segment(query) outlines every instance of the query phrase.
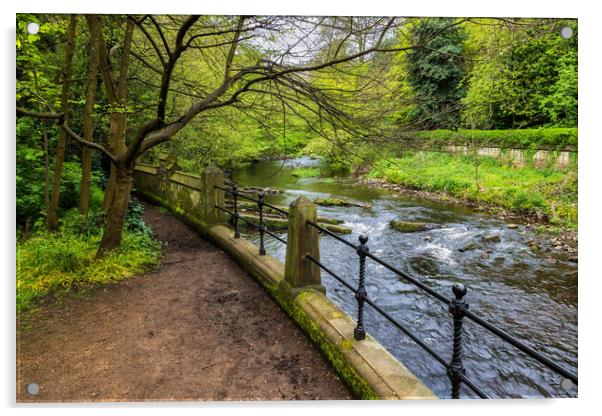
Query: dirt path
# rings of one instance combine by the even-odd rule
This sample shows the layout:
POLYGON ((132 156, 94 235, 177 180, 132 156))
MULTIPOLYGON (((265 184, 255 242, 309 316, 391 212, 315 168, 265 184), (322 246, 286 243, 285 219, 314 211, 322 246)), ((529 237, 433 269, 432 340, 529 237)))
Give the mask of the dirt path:
POLYGON ((17 401, 29 402, 66 401, 227 400, 351 399, 351 394, 313 345, 264 290, 224 253, 211 245, 173 217, 161 215, 157 208, 147 205, 145 217, 159 239, 167 243, 161 268, 155 272, 108 286, 79 298, 73 296, 44 306, 27 320, 29 324, 22 323, 17 346, 17 401), (28 383, 37 383, 40 387, 39 395, 31 396, 24 392, 28 383))

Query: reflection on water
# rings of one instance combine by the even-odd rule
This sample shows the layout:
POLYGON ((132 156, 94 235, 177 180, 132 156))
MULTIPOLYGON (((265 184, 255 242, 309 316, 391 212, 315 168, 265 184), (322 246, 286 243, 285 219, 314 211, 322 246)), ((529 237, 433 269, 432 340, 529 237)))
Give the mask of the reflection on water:
MULTIPOLYGON (((544 251, 533 253, 526 244, 535 237, 530 229, 522 226, 512 230, 499 218, 454 206, 358 185, 350 177, 297 178, 292 175, 292 167, 318 164, 316 160, 301 158, 290 161, 264 161, 233 173, 233 179, 242 184, 282 189, 285 193, 269 196, 268 202, 285 206, 302 194, 311 199, 319 197, 341 197, 374 204, 371 210, 354 207, 318 207, 319 215, 345 219, 344 225, 354 231, 347 238, 356 243, 359 234, 366 234, 371 252, 424 282, 430 287, 450 297, 453 283, 464 283, 468 288, 467 298, 471 309, 572 371, 577 373, 577 266, 544 251), (437 227, 424 232, 400 233, 389 229, 388 224, 391 219, 432 223, 437 227), (501 242, 483 243, 482 236, 499 234, 501 242), (462 252, 458 249, 475 242, 478 248, 462 252)), ((493 397, 576 397, 577 387, 565 391, 560 385, 562 378, 483 329, 467 321, 465 327, 465 365, 468 376, 493 397)), ((444 306, 376 263, 367 260, 367 290, 371 298, 397 319, 411 328, 436 351, 446 358, 451 357, 452 323, 450 315, 444 306)), ((441 397, 449 397, 450 387, 443 367, 413 342, 367 306, 366 329, 441 397)), ((353 285, 357 285, 358 255, 337 240, 324 236, 320 240, 321 260, 353 285)), ((350 291, 323 272, 323 283, 330 298, 352 316, 356 316, 356 303, 350 291)), ((285 246, 266 236, 266 249, 270 254, 284 262, 285 246)), ((467 388, 462 388, 463 397, 473 396, 467 388)))

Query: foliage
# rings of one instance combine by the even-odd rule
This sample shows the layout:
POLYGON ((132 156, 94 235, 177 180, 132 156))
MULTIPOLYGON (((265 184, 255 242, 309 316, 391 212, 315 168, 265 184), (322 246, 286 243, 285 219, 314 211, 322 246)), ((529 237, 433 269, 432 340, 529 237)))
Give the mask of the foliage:
POLYGON ((521 128, 535 126, 549 126, 572 127, 577 125, 577 23, 572 20, 522 20, 516 25, 501 26, 493 19, 483 19, 477 24, 467 24, 469 55, 475 62, 466 80, 468 91, 463 103, 467 107, 464 115, 465 125, 470 126, 474 120, 477 128, 521 128), (571 39, 563 39, 559 33, 562 26, 570 26, 575 34, 571 39))
POLYGON ((17 310, 22 311, 32 306, 37 302, 50 295, 61 296, 69 292, 121 280, 144 272, 158 265, 160 253, 160 244, 153 239, 148 228, 141 219, 140 205, 134 203, 129 215, 128 227, 124 233, 122 243, 119 249, 101 258, 96 258, 96 251, 101 237, 102 215, 93 212, 85 219, 75 210, 68 211, 61 219, 61 233, 49 233, 43 230, 28 239, 17 243, 17 310))
POLYGON ((454 19, 448 18, 421 18, 409 28, 409 36, 413 45, 425 45, 427 48, 418 48, 411 51, 406 56, 408 80, 415 94, 415 103, 409 115, 413 125, 423 129, 444 128, 456 128, 459 124, 459 104, 466 92, 460 81, 464 78, 465 72, 462 57, 466 35, 460 25, 454 25, 454 19))
MULTIPOLYGON (((100 77, 95 109, 95 141, 104 146, 108 143, 111 112, 127 114, 127 125, 116 129, 124 147, 132 145, 142 125, 157 118, 158 108, 164 107, 167 126, 178 126, 183 119, 188 123, 175 136, 142 156, 151 160, 160 152, 172 152, 186 171, 198 172, 210 162, 231 169, 256 160, 308 154, 324 158, 328 166, 336 172, 366 173, 372 161, 384 159, 388 151, 397 156, 406 148, 404 139, 416 139, 418 145, 477 142, 486 145, 556 149, 577 145, 577 21, 569 19, 472 19, 465 21, 442 18, 397 19, 383 38, 379 50, 352 60, 319 66, 317 70, 289 73, 275 80, 272 74, 297 63, 310 66, 359 52, 374 42, 385 20, 372 18, 328 17, 313 20, 316 30, 307 32, 313 46, 302 52, 306 44, 284 45, 296 35, 295 28, 311 25, 312 18, 278 17, 246 17, 243 24, 248 25, 236 47, 230 76, 245 68, 250 70, 224 84, 224 59, 229 53, 238 16, 200 16, 184 36, 185 53, 170 57, 185 16, 155 16, 137 21, 133 34, 133 47, 127 75, 127 102, 117 104, 106 97, 105 77, 118 76, 124 38, 126 15, 102 16, 102 34, 111 54, 112 73, 100 77), (558 35, 561 26, 571 26, 575 35, 567 40, 558 35), (162 74, 172 74, 166 93, 161 94, 162 74), (190 109, 206 108, 190 117, 182 116, 190 109), (401 146, 394 133, 403 129, 401 146), (456 130, 460 127, 476 127, 481 130, 456 130), (411 51, 392 52, 411 45, 411 51), (168 71, 161 70, 176 62, 168 71)), ((34 111, 58 109, 68 15, 17 14, 16 105, 34 111), (41 26, 39 35, 27 35, 25 25, 33 20, 41 26)), ((20 117, 17 122, 17 224, 42 223, 45 215, 45 179, 50 187, 58 130, 55 123, 20 117)), ((108 158, 94 151, 94 178, 91 215, 79 225, 70 209, 77 206, 80 182, 79 154, 82 148, 69 138, 61 187, 61 213, 66 232, 93 236, 104 218, 94 213, 103 197, 100 187, 112 166, 108 158)), ((68 122, 74 131, 81 131, 81 115, 85 100, 84 83, 75 81, 86 78, 91 38, 85 18, 78 21, 76 50, 70 94, 71 114, 68 122)), ((129 216, 140 207, 132 203, 125 224, 132 231, 146 233, 143 225, 129 216)), ((299 175, 316 175, 314 170, 300 170, 299 175)))
POLYGON ((576 148, 578 143, 578 128, 539 128, 537 129, 499 130, 467 130, 461 129, 456 131, 448 130, 440 130, 424 131, 404 133, 404 137, 421 139, 422 144, 435 146, 449 144, 477 144, 483 146, 496 146, 510 148, 544 148, 553 149, 576 148))
POLYGON ((320 176, 320 169, 315 167, 301 167, 293 170, 292 175, 299 178, 317 177, 320 176))
MULTIPOLYGON (((44 191, 45 171, 44 150, 41 144, 43 126, 39 125, 33 119, 25 118, 18 118, 17 123, 16 135, 17 139, 16 154, 16 212, 17 224, 23 225, 29 217, 31 222, 45 216, 45 206, 44 191)), ((63 173, 61 183, 61 195, 60 208, 64 211, 77 206, 79 202, 79 191, 81 183, 81 167, 77 161, 66 161, 63 166, 63 173)), ((100 206, 102 197, 99 186, 102 179, 102 172, 95 171, 92 178, 92 206, 100 206)), ((55 142, 57 130, 54 126, 48 126, 48 132, 50 144, 55 142)), ((52 189, 53 176, 49 174, 48 183, 52 189)), ((53 159, 49 164, 49 170, 53 171, 53 159)))
POLYGON ((494 158, 480 157, 478 187, 475 181, 475 166, 471 157, 432 152, 409 153, 402 157, 389 160, 379 160, 374 166, 370 176, 384 179, 418 189, 447 193, 453 196, 503 207, 518 213, 529 215, 546 214, 552 223, 577 228, 577 172, 562 172, 551 169, 536 169, 532 167, 515 168, 504 164, 494 158))

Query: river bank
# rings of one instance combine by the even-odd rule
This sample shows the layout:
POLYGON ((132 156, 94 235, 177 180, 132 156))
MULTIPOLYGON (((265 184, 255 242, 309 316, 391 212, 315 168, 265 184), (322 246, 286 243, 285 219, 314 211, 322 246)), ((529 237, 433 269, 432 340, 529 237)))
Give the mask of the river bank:
POLYGON ((534 215, 520 214, 493 204, 455 196, 442 192, 429 191, 406 185, 393 183, 385 179, 376 178, 365 176, 359 176, 357 180, 359 184, 380 189, 385 189, 399 195, 413 195, 422 198, 469 208, 476 211, 486 212, 499 218, 509 223, 509 228, 519 223, 536 232, 536 237, 528 245, 539 249, 548 245, 547 249, 566 253, 570 261, 577 262, 578 254, 578 234, 577 230, 550 224, 548 218, 534 215), (549 234, 555 234, 553 238, 549 240, 549 234))

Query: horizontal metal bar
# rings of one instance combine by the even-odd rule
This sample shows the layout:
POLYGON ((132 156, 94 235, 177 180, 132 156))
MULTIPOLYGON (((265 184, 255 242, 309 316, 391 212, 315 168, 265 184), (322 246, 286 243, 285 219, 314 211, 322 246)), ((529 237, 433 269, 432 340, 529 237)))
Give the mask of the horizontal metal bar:
MULTIPOLYGON (((264 227, 264 231, 271 236, 276 239, 285 244, 287 244, 287 241, 283 239, 269 230, 264 227)), ((255 228, 259 228, 259 224, 253 222, 239 215, 237 219, 241 220, 246 223, 255 227, 255 228)), ((233 215, 233 213, 217 205, 215 205, 215 207, 231 215, 233 215)))
POLYGON ((307 258, 329 274, 345 286, 351 291, 355 294, 357 292, 355 288, 350 284, 340 277, 326 266, 309 254, 305 254, 307 258))
POLYGON ((286 245, 287 243, 288 242, 279 236, 271 232, 271 231, 264 227, 264 232, 266 233, 275 239, 281 242, 286 245))
POLYGON ((477 324, 490 331, 490 332, 506 341, 544 365, 565 377, 569 379, 576 384, 578 384, 578 376, 566 369, 523 343, 511 335, 499 328, 483 319, 469 310, 465 310, 463 314, 477 324))
POLYGON ((332 237, 356 250, 358 249, 358 246, 354 245, 354 244, 344 239, 327 229, 313 222, 309 221, 307 221, 307 225, 308 224, 327 234, 332 237))
POLYGON ((232 193, 232 189, 226 188, 216 185, 213 186, 217 189, 219 189, 226 192, 232 193))
MULTIPOLYGON (((246 195, 245 194, 245 193, 249 194, 253 194, 256 192, 253 192, 238 190, 238 196, 254 202, 259 202, 258 199, 254 199, 246 195)), ((263 205, 268 207, 285 215, 288 216, 289 214, 287 211, 272 205, 264 202, 263 205)), ((232 189, 224 188, 217 185, 215 185, 215 188, 222 190, 231 194, 233 194, 233 193, 232 189)))
POLYGON ((257 224, 243 217, 239 216, 238 218, 244 222, 257 228, 259 228, 259 224, 257 224))
POLYGON ((290 214, 286 211, 277 207, 264 202, 264 206, 268 207, 281 213, 287 216, 290 214))
POLYGON ((436 352, 432 349, 423 341, 414 334, 406 327, 400 323, 383 310, 371 300, 368 297, 364 300, 379 313, 395 326, 403 332, 426 351, 441 364, 446 368, 448 368, 448 362, 436 352))
POLYGON ((463 374, 464 375, 460 375, 460 377, 463 383, 479 396, 480 398, 485 399, 491 399, 491 397, 481 389, 477 386, 467 377, 463 374))
POLYGON ((445 296, 441 294, 427 286, 423 283, 402 271, 398 269, 377 257, 370 252, 366 252, 366 256, 381 265, 400 276, 409 281, 413 284, 439 300, 447 305, 448 305, 452 302, 445 297, 445 296))
MULTIPOLYGON (((238 189, 237 191, 237 195, 244 198, 251 200, 255 202, 258 202, 258 200, 251 198, 244 194, 252 194, 255 192, 246 191, 238 189)), ((230 194, 234 194, 234 192, 232 188, 227 188, 216 185, 214 185, 215 188, 226 192, 230 194)))
POLYGON ((217 205, 215 205, 215 208, 217 208, 233 216, 234 214, 233 212, 229 211, 222 207, 217 205))
MULTIPOLYGON (((385 267, 404 278, 428 293, 439 300, 449 305, 450 301, 444 296, 430 288, 421 282, 398 269, 375 256, 369 252, 366 252, 366 256, 370 258, 385 267)), ((329 235, 338 240, 346 244, 356 250, 359 248, 352 243, 342 238, 330 231, 322 227, 317 224, 307 220, 307 223, 329 235)))
POLYGON ((244 194, 239 191, 238 196, 239 197, 252 201, 257 203, 259 202, 258 199, 255 199, 244 194))

